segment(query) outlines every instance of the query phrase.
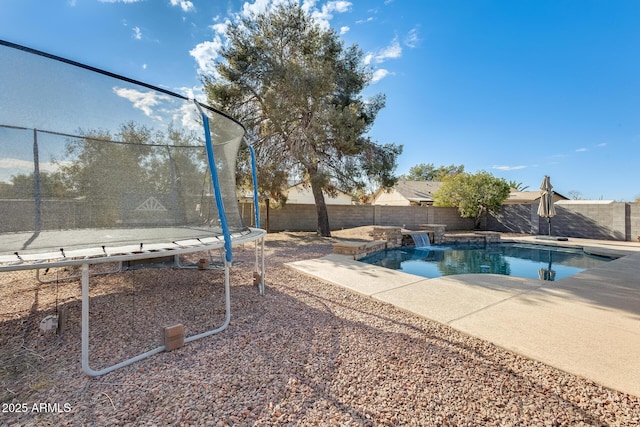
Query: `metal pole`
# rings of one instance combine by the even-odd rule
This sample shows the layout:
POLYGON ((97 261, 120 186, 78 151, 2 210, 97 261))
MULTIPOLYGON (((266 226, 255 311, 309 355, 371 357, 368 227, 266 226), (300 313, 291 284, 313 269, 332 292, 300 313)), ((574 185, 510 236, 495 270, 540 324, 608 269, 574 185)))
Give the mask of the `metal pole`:
POLYGON ((41 186, 39 166, 39 152, 37 138, 37 129, 34 128, 33 131, 34 138, 33 147, 34 169, 34 192, 35 214, 35 219, 34 230, 37 234, 41 229, 41 186))

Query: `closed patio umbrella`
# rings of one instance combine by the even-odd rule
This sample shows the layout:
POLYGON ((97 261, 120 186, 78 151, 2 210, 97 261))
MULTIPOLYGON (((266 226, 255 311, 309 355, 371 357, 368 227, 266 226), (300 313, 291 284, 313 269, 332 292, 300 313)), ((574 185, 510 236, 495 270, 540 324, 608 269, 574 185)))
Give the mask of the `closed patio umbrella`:
POLYGON ((549 226, 548 233, 550 237, 551 234, 551 229, 550 227, 551 217, 555 216, 556 214, 554 203, 554 197, 553 186, 551 185, 549 176, 545 175, 542 183, 540 187, 541 192, 541 196, 539 205, 538 210, 538 215, 547 219, 549 226))

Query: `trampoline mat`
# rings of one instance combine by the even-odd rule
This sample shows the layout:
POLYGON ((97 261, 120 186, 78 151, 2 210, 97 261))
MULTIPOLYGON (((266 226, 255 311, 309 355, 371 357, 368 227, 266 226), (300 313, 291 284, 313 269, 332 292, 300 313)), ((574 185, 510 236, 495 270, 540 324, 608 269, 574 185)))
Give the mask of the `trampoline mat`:
MULTIPOLYGON (((131 246, 140 247, 141 243, 144 249, 150 249, 146 246, 157 244, 170 244, 174 242, 186 242, 190 240, 198 241, 216 239, 222 240, 222 231, 218 228, 204 226, 202 227, 179 227, 120 228, 96 229, 48 230, 34 233, 28 232, 7 233, 0 235, 0 256, 15 255, 16 251, 19 255, 40 254, 64 251, 68 252, 86 249, 104 248, 105 253, 109 253, 109 248, 119 248, 131 246)), ((231 231, 235 234, 249 233, 249 229, 231 231)))

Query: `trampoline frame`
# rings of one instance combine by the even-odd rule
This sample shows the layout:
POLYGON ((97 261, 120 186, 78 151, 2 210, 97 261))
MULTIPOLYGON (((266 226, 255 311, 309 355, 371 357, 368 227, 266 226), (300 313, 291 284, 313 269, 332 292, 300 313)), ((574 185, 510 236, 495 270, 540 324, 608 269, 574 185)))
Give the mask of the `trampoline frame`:
MULTIPOLYGON (((90 353, 89 349, 90 339, 89 329, 90 307, 90 278, 89 269, 91 265, 116 262, 120 264, 127 261, 158 258, 181 255, 210 250, 224 248, 225 240, 215 237, 196 240, 178 241, 167 244, 153 244, 151 249, 147 249, 131 251, 132 245, 118 248, 110 248, 111 255, 101 256, 92 256, 93 251, 74 251, 73 257, 46 259, 29 262, 20 261, 11 263, 0 264, 0 272, 19 271, 58 267, 81 266, 82 307, 81 314, 81 359, 83 371, 90 376, 100 376, 166 350, 166 346, 162 345, 128 359, 102 369, 96 370, 90 367, 90 353), (86 256, 81 256, 82 252, 87 252, 86 256)), ((253 271, 259 274, 259 280, 257 286, 260 294, 264 295, 264 239, 266 230, 251 228, 248 234, 231 234, 231 240, 233 245, 255 242, 256 264, 253 271)), ((224 269, 225 319, 222 325, 202 333, 184 338, 184 344, 224 331, 230 323, 231 316, 230 293, 230 273, 231 263, 224 258, 224 269)))

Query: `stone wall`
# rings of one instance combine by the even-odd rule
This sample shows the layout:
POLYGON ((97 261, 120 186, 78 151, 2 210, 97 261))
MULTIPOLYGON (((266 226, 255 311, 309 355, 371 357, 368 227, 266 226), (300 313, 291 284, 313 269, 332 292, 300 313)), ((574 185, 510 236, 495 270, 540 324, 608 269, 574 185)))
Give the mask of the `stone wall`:
POLYGON ((372 237, 374 241, 385 241, 387 249, 396 248, 402 246, 403 242, 403 238, 402 231, 400 227, 387 226, 380 226, 376 227, 373 227, 372 233, 372 237))

